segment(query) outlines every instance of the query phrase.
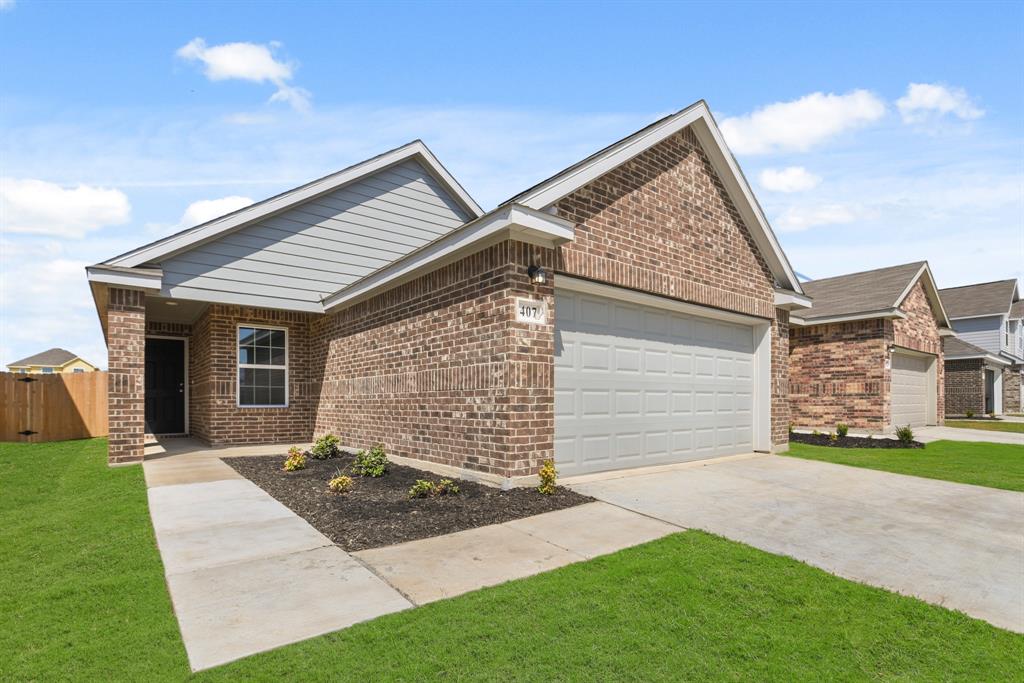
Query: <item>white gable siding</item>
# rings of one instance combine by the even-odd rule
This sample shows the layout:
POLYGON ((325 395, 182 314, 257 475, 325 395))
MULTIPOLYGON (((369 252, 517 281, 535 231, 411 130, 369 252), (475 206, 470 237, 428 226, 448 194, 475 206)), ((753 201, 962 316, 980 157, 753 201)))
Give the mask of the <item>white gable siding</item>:
POLYGON ((465 223, 470 217, 416 160, 408 160, 283 212, 172 257, 163 262, 164 292, 173 297, 291 309, 319 311, 322 298, 465 223))
POLYGON ((958 336, 966 342, 998 354, 1002 346, 1002 334, 1003 316, 996 316, 953 320, 952 325, 958 336))

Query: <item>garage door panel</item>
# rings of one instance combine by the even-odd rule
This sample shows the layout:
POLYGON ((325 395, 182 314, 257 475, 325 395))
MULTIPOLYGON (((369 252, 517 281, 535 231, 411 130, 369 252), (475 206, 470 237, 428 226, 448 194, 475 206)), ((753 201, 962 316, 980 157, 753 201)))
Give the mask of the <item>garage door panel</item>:
POLYGON ((564 474, 698 459, 752 451, 753 421, 753 366, 754 336, 751 328, 592 296, 559 292, 556 296, 555 427, 556 461, 564 474))
POLYGON ((927 424, 930 410, 936 388, 930 377, 930 369, 933 361, 932 357, 897 352, 892 355, 890 382, 891 417, 893 425, 923 426, 927 424))

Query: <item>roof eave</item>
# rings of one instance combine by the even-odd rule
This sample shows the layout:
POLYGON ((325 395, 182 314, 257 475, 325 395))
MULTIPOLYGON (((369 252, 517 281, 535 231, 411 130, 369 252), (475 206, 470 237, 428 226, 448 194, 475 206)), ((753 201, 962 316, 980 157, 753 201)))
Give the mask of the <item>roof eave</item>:
POLYGON ((799 316, 791 316, 790 323, 799 326, 811 326, 815 325, 845 322, 852 322, 882 318, 891 319, 904 319, 908 316, 898 308, 889 308, 873 311, 829 315, 813 318, 806 318, 799 316))

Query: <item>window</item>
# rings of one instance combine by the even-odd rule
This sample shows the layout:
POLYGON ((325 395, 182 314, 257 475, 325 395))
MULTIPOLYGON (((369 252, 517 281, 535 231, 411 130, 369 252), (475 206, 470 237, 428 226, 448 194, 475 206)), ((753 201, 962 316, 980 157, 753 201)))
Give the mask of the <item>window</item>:
POLYGON ((239 406, 254 407, 287 407, 287 333, 285 329, 248 326, 239 326, 238 331, 238 374, 237 393, 239 406))
POLYGON ((40 370, 45 374, 50 374, 54 372, 54 368, 50 367, 44 367, 40 370))
POLYGON ((85 371, 84 369, 80 368, 75 368, 74 370, 73 368, 73 373, 84 373, 85 371))

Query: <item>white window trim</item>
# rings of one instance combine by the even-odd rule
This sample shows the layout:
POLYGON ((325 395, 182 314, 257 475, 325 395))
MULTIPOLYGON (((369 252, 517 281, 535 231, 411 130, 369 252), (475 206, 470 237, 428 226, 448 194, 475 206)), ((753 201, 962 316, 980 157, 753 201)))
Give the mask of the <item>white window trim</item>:
POLYGON ((280 409, 289 407, 290 393, 289 387, 290 379, 290 352, 289 329, 285 327, 255 323, 237 323, 234 344, 236 353, 235 376, 236 407, 243 409, 280 409), (254 364, 241 364, 240 359, 239 330, 244 327, 248 328, 284 331, 285 337, 285 362, 283 367, 285 372, 285 399, 283 404, 275 404, 245 405, 240 403, 240 369, 244 368, 259 369, 282 369, 280 365, 254 364))

